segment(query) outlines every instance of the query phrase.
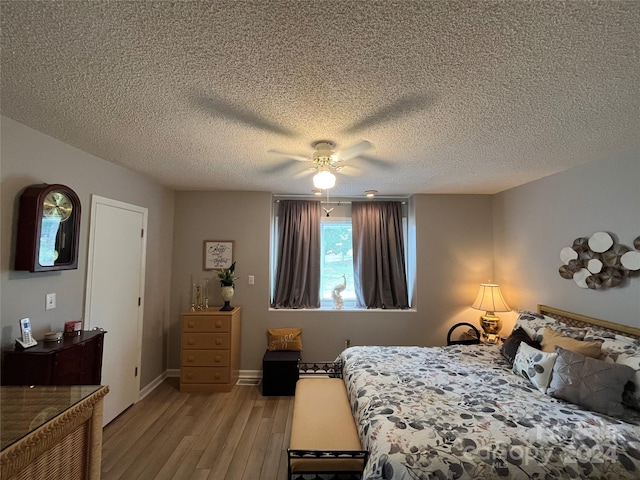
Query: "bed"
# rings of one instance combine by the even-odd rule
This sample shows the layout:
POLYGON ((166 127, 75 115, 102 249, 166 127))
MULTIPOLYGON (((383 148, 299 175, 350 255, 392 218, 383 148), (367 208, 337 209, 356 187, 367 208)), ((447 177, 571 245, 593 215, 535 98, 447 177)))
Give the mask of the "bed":
MULTIPOLYGON (((363 474, 364 479, 392 479, 527 478, 542 479, 561 478, 636 479, 640 477, 640 412, 623 403, 614 416, 598 412, 544 393, 528 378, 516 374, 509 360, 502 355, 500 345, 480 344, 439 347, 399 347, 365 346, 348 348, 338 356, 344 365, 343 375, 363 449, 371 453, 363 474)), ((521 312, 516 325, 528 328, 532 338, 549 330, 536 328, 542 325, 568 335, 573 332, 577 341, 601 343, 602 353, 598 361, 608 363, 625 360, 633 370, 620 395, 634 396, 633 384, 640 382, 640 365, 636 361, 640 355, 640 329, 617 325, 539 305, 538 312, 521 312)), ((549 388, 561 376, 559 370, 551 376, 549 388)), ((556 353, 566 354, 567 350, 555 348, 556 353)))

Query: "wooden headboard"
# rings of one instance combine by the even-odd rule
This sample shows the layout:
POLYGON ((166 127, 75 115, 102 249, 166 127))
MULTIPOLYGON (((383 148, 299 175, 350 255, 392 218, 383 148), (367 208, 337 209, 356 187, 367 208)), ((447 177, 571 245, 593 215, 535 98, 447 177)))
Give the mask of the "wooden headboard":
POLYGON ((538 305, 538 313, 554 318, 568 325, 578 327, 583 327, 596 326, 601 329, 608 330, 612 332, 638 338, 640 338, 640 328, 633 327, 619 324, 587 316, 566 311, 544 305, 538 305))

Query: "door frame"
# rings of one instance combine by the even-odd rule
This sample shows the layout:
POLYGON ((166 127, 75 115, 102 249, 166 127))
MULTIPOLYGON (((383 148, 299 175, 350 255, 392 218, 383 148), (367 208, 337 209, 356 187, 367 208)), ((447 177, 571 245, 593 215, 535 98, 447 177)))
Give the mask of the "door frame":
MULTIPOLYGON (((135 380, 136 384, 136 403, 139 399, 140 393, 141 363, 142 359, 142 334, 144 311, 144 302, 147 240, 146 236, 147 230, 148 212, 147 208, 92 194, 91 197, 91 206, 87 262, 85 296, 85 306, 84 310, 85 328, 90 329, 92 328, 90 315, 92 284, 93 263, 95 243, 95 235, 96 213, 99 204, 111 207, 119 208, 136 212, 142 214, 142 226, 143 230, 141 246, 140 287, 140 304, 138 310, 137 329, 137 337, 136 342, 137 350, 136 354, 138 373, 135 380)), ((103 361, 103 368, 107 363, 103 361)))

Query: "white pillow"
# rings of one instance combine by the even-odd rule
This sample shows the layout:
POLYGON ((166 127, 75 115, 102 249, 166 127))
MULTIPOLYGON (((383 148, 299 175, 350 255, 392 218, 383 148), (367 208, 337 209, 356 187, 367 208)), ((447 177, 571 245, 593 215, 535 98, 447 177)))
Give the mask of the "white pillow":
POLYGON ((527 379, 541 392, 545 394, 550 382, 554 364, 558 355, 557 353, 543 352, 528 345, 523 341, 518 348, 512 368, 513 372, 527 379))

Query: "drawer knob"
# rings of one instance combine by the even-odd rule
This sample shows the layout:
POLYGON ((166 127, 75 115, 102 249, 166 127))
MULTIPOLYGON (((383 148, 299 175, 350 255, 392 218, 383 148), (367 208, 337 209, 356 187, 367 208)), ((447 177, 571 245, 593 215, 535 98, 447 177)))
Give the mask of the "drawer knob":
POLYGON ((187 373, 186 376, 188 379, 192 379, 193 378, 193 374, 189 373, 187 373))
POLYGON ((195 339, 191 338, 189 338, 187 342, 190 345, 194 345, 195 343, 195 339))
POLYGON ((215 322, 215 327, 218 328, 222 328, 222 322, 219 320, 215 322))
POLYGON ((218 380, 222 377, 221 376, 219 373, 215 373, 214 376, 215 379, 218 380))
POLYGON ((222 360, 221 356, 216 356, 215 358, 215 362, 218 363, 220 363, 222 360))
POLYGON ((188 327, 190 328, 194 328, 195 326, 195 322, 193 321, 189 321, 188 323, 188 327))
POLYGON ((189 362, 193 362, 194 361, 194 357, 191 355, 190 354, 187 358, 188 363, 189 362))
POLYGON ((218 338, 217 337, 215 341, 216 345, 221 345, 222 343, 222 339, 218 338))

